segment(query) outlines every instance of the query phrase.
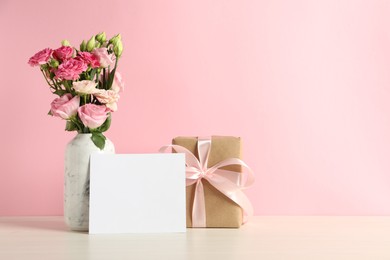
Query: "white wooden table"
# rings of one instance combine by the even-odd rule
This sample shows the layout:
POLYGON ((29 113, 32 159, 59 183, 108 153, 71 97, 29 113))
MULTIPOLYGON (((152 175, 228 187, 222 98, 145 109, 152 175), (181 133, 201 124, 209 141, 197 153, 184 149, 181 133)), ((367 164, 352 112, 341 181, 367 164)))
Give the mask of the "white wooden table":
POLYGON ((239 229, 187 229, 187 233, 165 234, 90 235, 83 233, 68 231, 63 221, 63 217, 0 217, 0 260, 26 259, 57 259, 102 259, 106 260, 117 259, 159 259, 163 260, 186 259, 245 259, 249 260, 254 259, 264 260, 271 259, 308 259, 312 260, 331 259, 362 259, 373 260, 390 259, 390 217, 253 217, 250 222, 239 229))

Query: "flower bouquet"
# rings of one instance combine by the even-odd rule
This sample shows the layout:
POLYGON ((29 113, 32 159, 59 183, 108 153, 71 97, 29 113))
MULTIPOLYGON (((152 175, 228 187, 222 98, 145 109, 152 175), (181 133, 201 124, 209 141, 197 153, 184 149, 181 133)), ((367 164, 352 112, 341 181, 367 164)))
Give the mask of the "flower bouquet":
POLYGON ((74 47, 66 40, 62 41, 62 46, 57 49, 46 48, 40 51, 30 58, 28 62, 31 66, 39 66, 42 73, 53 94, 60 96, 52 101, 49 115, 55 116, 66 120, 65 131, 78 131, 78 133, 92 133, 91 138, 94 144, 102 150, 105 145, 106 137, 102 134, 109 129, 111 122, 111 113, 116 111, 119 94, 125 87, 120 74, 117 70, 118 61, 122 54, 123 48, 120 33, 107 41, 105 32, 103 32, 91 37, 87 42, 83 41, 78 49, 74 47))

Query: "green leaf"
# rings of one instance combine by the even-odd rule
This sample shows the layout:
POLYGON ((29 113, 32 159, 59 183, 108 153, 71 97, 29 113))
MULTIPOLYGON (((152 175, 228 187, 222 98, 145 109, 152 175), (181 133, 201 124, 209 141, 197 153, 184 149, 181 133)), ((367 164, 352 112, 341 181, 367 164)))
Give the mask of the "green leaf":
POLYGON ((99 127, 96 129, 100 132, 104 132, 108 130, 111 124, 111 113, 109 116, 103 124, 99 127))
POLYGON ((114 68, 108 76, 108 82, 106 84, 107 90, 112 88, 110 87, 112 86, 115 74, 118 62, 118 57, 115 62, 115 66, 114 68))
POLYGON ((105 142, 106 138, 102 133, 98 132, 92 132, 92 136, 91 139, 96 146, 101 150, 103 150, 105 146, 105 142))
POLYGON ((91 72, 90 76, 90 80, 92 80, 93 81, 96 74, 97 69, 96 71, 96 69, 92 69, 91 72))
POLYGON ((62 83, 63 85, 67 91, 68 92, 70 93, 72 88, 72 81, 70 80, 66 80, 62 81, 62 83))
POLYGON ((53 116, 52 112, 50 111, 52 110, 49 110, 48 115, 53 116))
POLYGON ((106 84, 106 88, 107 90, 111 89, 111 87, 113 83, 114 78, 116 69, 116 67, 111 71, 113 72, 109 73, 108 78, 108 80, 106 84))
POLYGON ((62 96, 67 93, 69 93, 65 90, 61 89, 58 89, 52 93, 55 94, 61 97, 62 96))
POLYGON ((66 124, 65 130, 68 131, 74 131, 78 130, 77 126, 74 122, 70 121, 67 121, 66 124))
POLYGON ((108 88, 106 86, 106 70, 107 69, 103 68, 102 81, 102 85, 103 87, 102 88, 107 90, 108 88))

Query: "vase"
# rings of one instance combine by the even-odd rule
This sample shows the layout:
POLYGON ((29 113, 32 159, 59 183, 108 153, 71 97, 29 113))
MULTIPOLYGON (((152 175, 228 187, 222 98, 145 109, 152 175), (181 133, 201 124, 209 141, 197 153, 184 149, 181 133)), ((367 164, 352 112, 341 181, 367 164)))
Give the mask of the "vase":
POLYGON ((113 143, 108 139, 106 139, 104 150, 100 150, 92 141, 91 138, 92 134, 84 133, 78 133, 67 145, 65 155, 65 165, 64 188, 64 214, 65 222, 70 229, 76 231, 88 231, 89 227, 89 179, 90 159, 90 155, 94 153, 105 153, 112 154, 116 152, 113 143))

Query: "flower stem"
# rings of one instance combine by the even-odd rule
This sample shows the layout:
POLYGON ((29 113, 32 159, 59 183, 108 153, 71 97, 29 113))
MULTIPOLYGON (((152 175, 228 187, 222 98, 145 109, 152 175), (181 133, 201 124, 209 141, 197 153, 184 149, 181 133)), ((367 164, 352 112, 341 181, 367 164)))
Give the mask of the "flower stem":
POLYGON ((81 125, 75 117, 71 117, 70 120, 70 121, 74 123, 80 131, 83 131, 84 130, 83 127, 84 129, 83 125, 81 125))
POLYGON ((106 86, 106 70, 107 69, 103 68, 103 79, 102 80, 103 84, 102 82, 103 88, 103 89, 107 89, 106 86))
POLYGON ((43 70, 41 68, 41 71, 48 85, 52 87, 53 88, 55 88, 55 86, 54 86, 50 83, 49 82, 43 70))

